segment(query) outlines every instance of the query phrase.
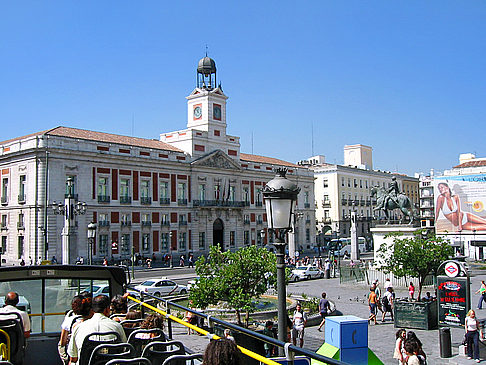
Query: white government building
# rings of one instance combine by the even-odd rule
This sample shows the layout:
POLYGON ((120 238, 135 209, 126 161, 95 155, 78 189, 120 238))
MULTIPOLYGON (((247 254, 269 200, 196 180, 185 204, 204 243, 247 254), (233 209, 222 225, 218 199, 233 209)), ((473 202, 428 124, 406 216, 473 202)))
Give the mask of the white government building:
POLYGON ((26 263, 55 256, 58 261, 73 263, 79 255, 88 258, 87 225, 93 220, 98 226, 92 250, 94 262, 99 262, 105 257, 118 260, 129 258, 133 252, 149 257, 153 254, 158 258, 167 253, 175 258, 192 252, 196 257, 209 251, 209 245, 221 244, 226 251, 253 244, 262 245, 272 240, 266 232, 266 218, 261 191, 264 185, 275 176, 273 169, 285 166, 288 170, 287 177, 301 188, 296 211, 305 218, 297 221, 295 232, 297 247, 306 250, 316 243, 313 172, 307 168, 274 158, 241 153, 239 137, 227 135, 227 97, 216 83, 216 64, 210 57, 204 57, 198 63, 196 87, 187 98, 187 129, 161 134, 159 140, 145 139, 71 128, 62 126, 5 141, 0 142, 0 177, 1 181, 0 232, 3 263, 17 265, 22 258, 26 263), (66 223, 58 208, 64 204, 68 177, 73 181, 75 204, 66 223), (63 235, 68 235, 69 250, 63 253, 62 246, 63 235), (54 201, 59 205, 52 210, 54 201))

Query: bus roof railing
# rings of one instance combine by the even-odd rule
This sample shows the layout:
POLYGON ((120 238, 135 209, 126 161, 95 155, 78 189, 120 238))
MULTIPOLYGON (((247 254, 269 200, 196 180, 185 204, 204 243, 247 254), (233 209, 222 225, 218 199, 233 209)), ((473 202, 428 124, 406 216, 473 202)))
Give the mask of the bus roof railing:
MULTIPOLYGON (((318 354, 310 350, 299 347, 293 345, 239 326, 204 313, 185 307, 170 300, 161 298, 130 287, 130 290, 137 291, 141 296, 141 300, 129 295, 128 299, 138 303, 143 306, 165 316, 165 317, 204 335, 210 339, 219 339, 220 337, 205 330, 199 327, 189 323, 158 308, 144 302, 143 300, 145 296, 159 302, 164 302, 168 308, 175 307, 190 312, 206 319, 210 325, 211 322, 217 323, 225 327, 236 331, 273 345, 283 348, 285 352, 285 356, 288 360, 292 360, 294 354, 303 355, 315 360, 323 362, 324 364, 337 365, 346 365, 347 363, 318 354)), ((278 363, 245 348, 238 346, 244 354, 267 365, 277 365, 278 363)))

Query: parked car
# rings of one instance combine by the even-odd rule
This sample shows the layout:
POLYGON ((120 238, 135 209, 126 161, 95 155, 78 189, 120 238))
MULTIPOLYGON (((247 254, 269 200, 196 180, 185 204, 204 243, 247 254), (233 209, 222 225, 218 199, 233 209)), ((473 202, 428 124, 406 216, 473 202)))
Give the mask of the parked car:
POLYGON ((292 269, 292 273, 291 280, 296 281, 314 278, 324 278, 325 273, 317 267, 315 266, 300 266, 293 270, 292 269))
POLYGON ((91 288, 91 286, 86 287, 81 290, 82 291, 90 293, 92 288, 92 296, 93 298, 99 295, 104 295, 110 297, 110 288, 109 284, 93 284, 91 288))
POLYGON ((197 277, 193 279, 188 281, 187 286, 187 290, 189 291, 197 287, 197 284, 200 278, 201 277, 197 277))
POLYGON ((149 279, 138 285, 134 287, 136 289, 155 296, 162 296, 183 294, 187 294, 188 290, 186 286, 178 284, 172 280, 165 278, 160 279, 149 279))

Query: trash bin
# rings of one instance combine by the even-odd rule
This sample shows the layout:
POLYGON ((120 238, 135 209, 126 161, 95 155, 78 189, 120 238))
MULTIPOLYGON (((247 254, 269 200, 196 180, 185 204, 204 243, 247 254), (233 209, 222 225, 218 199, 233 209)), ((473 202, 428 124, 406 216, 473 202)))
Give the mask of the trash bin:
POLYGON ((440 353, 440 357, 443 358, 448 358, 452 357, 451 340, 451 332, 449 327, 443 327, 439 329, 439 337, 440 353))

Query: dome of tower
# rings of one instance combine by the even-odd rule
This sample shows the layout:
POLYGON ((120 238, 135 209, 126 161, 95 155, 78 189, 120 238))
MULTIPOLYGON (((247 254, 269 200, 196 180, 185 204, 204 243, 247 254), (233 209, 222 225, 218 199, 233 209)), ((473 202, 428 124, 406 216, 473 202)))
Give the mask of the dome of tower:
POLYGON ((216 66, 215 61, 211 58, 207 56, 199 60, 197 70, 198 73, 205 75, 216 73, 216 66))

